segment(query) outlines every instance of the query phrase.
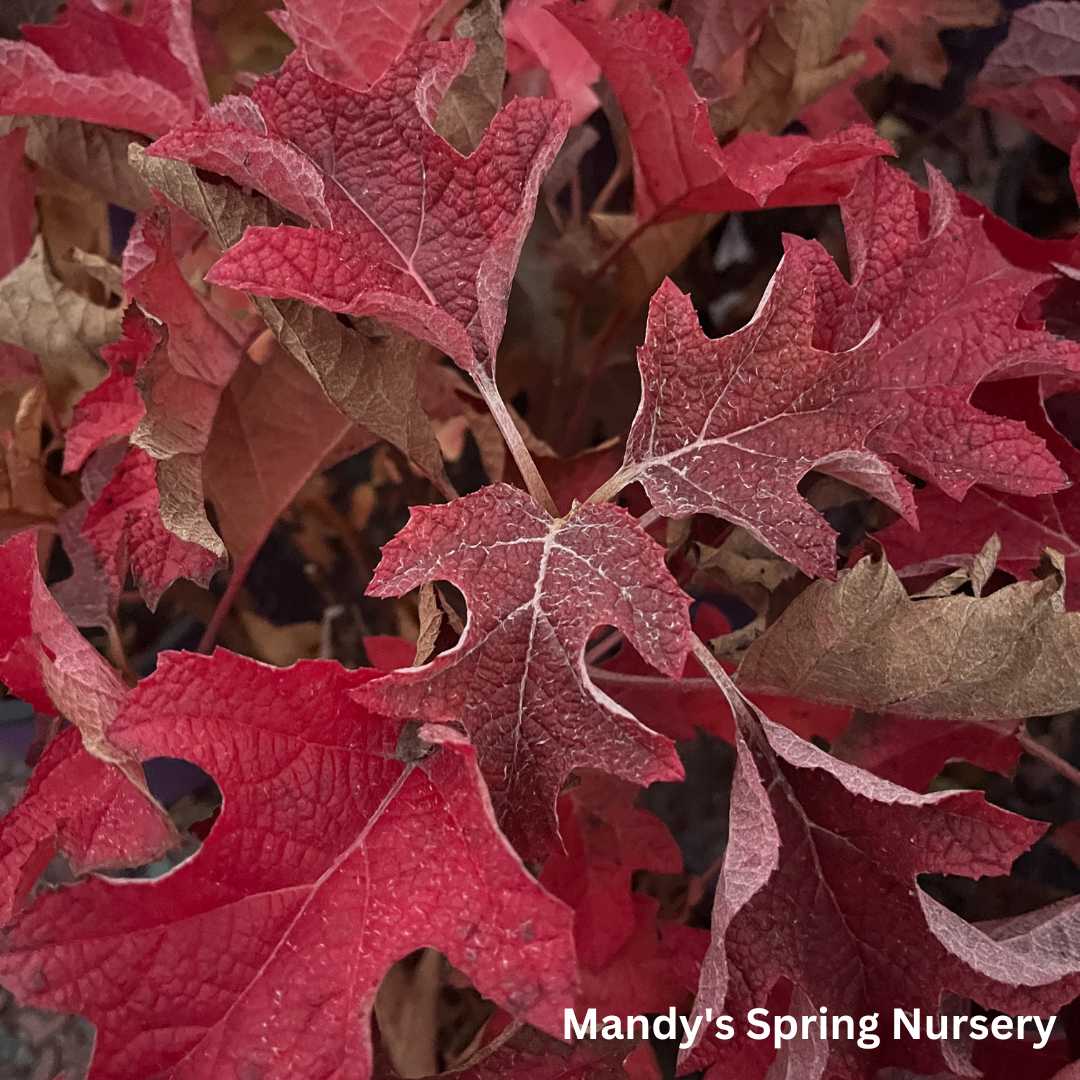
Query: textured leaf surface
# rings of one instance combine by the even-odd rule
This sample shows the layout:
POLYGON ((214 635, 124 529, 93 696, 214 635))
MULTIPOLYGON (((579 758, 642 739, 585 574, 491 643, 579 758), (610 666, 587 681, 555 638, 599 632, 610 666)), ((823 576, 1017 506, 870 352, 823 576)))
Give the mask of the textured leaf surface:
POLYGON ((890 153, 892 148, 867 128, 854 128, 817 142, 804 136, 774 137, 759 132, 743 135, 721 149, 709 124, 706 103, 696 93, 683 68, 691 56, 690 40, 683 23, 649 8, 610 22, 592 8, 563 1, 552 6, 551 12, 574 33, 600 65, 626 115, 634 151, 634 189, 639 221, 664 222, 693 213, 756 209, 762 207, 836 202, 851 186, 860 166, 870 157, 890 153))
POLYGON ((559 1032, 574 978, 571 912, 539 889, 497 831, 470 746, 452 730, 424 728, 420 734, 442 746, 406 763, 395 756, 401 725, 369 713, 351 701, 348 692, 372 676, 314 660, 281 672, 219 650, 213 657, 169 654, 129 697, 110 733, 138 757, 171 756, 193 760, 213 775, 224 792, 225 807, 200 852, 164 879, 116 884, 97 879, 43 898, 11 927, 0 962, 3 979, 25 1000, 86 1015, 99 1027, 92 1077, 220 1077, 257 1069, 263 1077, 366 1079, 371 1062, 369 1017, 379 983, 391 963, 422 945, 438 948, 488 996, 518 1017, 559 1032))
MULTIPOLYGON (((703 968, 698 1009, 708 1004, 738 1017, 765 1003, 778 980, 786 979, 808 1000, 809 1010, 856 1016, 878 1013, 884 1021, 896 1007, 937 1015, 943 990, 970 996, 987 1008, 1048 1015, 1074 996, 1080 981, 1080 954, 1068 931, 1049 920, 1027 937, 997 941, 932 900, 915 885, 919 873, 1000 874, 1043 833, 1045 827, 987 804, 980 792, 917 795, 831 757, 764 718, 751 705, 732 700, 738 719, 738 761, 732 794, 730 837, 713 909, 713 942, 703 968)), ((859 1080, 890 1064, 931 1075, 946 1067, 939 1040, 894 1040, 883 1022, 880 1048, 861 1051, 851 1039, 828 1043, 827 1076, 841 1080, 859 1080)), ((723 1063, 739 1053, 741 1038, 725 1043, 709 1038, 686 1056, 685 1066, 723 1063)), ((1072 905, 1059 918, 1069 927, 1076 916, 1072 905)))
POLYGON ((1080 705, 1080 687, 1075 674, 1080 636, 1080 614, 1064 612, 1061 573, 1050 564, 1043 567, 1044 580, 1015 583, 984 597, 961 595, 911 600, 885 558, 867 556, 833 582, 817 581, 795 599, 778 620, 750 647, 739 669, 738 681, 747 688, 848 705, 874 712, 894 712, 911 716, 992 722, 1065 712, 1080 705))
POLYGON ((707 510, 742 526, 768 547, 811 574, 833 575, 834 551, 831 530, 797 493, 796 484, 812 468, 855 484, 913 519, 912 491, 892 462, 933 482, 957 499, 975 482, 1027 495, 1061 488, 1063 472, 1042 441, 1016 421, 990 416, 968 403, 981 380, 1077 365, 1077 349, 1042 331, 1016 327, 1025 298, 1040 277, 1010 266, 985 236, 979 223, 961 214, 952 190, 934 173, 928 233, 921 229, 914 185, 888 165, 869 163, 851 195, 842 201, 853 275, 850 286, 817 244, 787 237, 785 257, 755 317, 744 329, 715 342, 704 337, 690 301, 668 282, 653 300, 645 346, 638 352, 644 393, 628 442, 623 479, 641 479, 658 510, 671 517, 707 510))
POLYGON ((82 120, 157 135, 197 117, 208 103, 191 21, 191 7, 187 0, 147 0, 141 5, 142 21, 117 16, 92 0, 69 0, 54 26, 26 26, 23 42, 0 41, 0 111, 7 113, 40 113, 82 120))
POLYGON ((391 4, 378 0, 287 0, 285 12, 273 14, 274 21, 288 34, 303 52, 307 65, 322 78, 359 90, 365 89, 379 78, 446 4, 445 0, 395 0, 391 4))
POLYGON ((567 132, 568 110, 557 103, 517 98, 494 118, 479 148, 466 159, 430 127, 443 92, 464 67, 473 49, 470 41, 417 45, 405 54, 368 92, 358 93, 318 78, 293 54, 278 75, 259 81, 250 98, 229 98, 194 125, 175 131, 152 146, 152 154, 186 161, 257 188, 315 227, 254 228, 214 266, 209 280, 265 296, 294 297, 337 311, 377 317, 440 347, 465 369, 490 379, 505 317, 506 298, 542 178, 567 132))
POLYGON ((139 447, 133 446, 120 462, 97 502, 88 511, 81 534, 90 542, 108 574, 114 591, 119 593, 129 569, 147 603, 154 608, 163 593, 177 579, 184 576, 205 586, 221 564, 226 551, 205 518, 198 462, 182 456, 167 462, 157 462, 139 447), (163 483, 162 473, 171 468, 178 470, 163 483), (163 492, 169 492, 172 503, 163 502, 163 492))
POLYGON ((118 768, 86 752, 78 729, 72 727, 56 737, 43 752, 21 800, 0 820, 0 925, 6 925, 17 912, 42 870, 57 851, 62 851, 75 874, 82 874, 92 870, 137 866, 154 861, 175 844, 176 834, 163 811, 138 791, 118 768))
POLYGON ((472 739, 502 827, 527 858, 549 851, 556 831, 555 798, 566 775, 577 766, 595 767, 639 784, 682 776, 672 743, 648 730, 593 686, 584 666, 584 646, 592 629, 606 621, 618 627, 653 666, 669 676, 679 676, 688 646, 689 624, 686 599, 665 568, 661 549, 620 508, 586 505, 567 518, 554 520, 522 491, 500 483, 442 507, 414 509, 408 525, 387 545, 369 591, 376 596, 400 595, 430 580, 447 580, 461 588, 469 605, 469 619, 459 644, 421 669, 394 672, 366 691, 366 700, 393 715, 431 721, 459 721, 472 739))

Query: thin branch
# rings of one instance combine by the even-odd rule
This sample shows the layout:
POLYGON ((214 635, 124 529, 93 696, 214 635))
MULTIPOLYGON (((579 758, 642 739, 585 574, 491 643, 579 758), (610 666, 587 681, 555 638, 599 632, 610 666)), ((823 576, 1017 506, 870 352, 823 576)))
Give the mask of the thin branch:
POLYGON ((1076 786, 1080 786, 1080 770, 1035 739, 1028 731, 1025 721, 1020 727, 1016 735, 1017 741, 1026 752, 1050 766, 1053 770, 1076 786))
POLYGON ((495 384, 490 378, 479 374, 474 376, 474 380, 484 399, 524 480, 530 495, 554 517, 560 516, 548 489, 539 472, 532 457, 495 384))
POLYGON ((604 503, 618 495, 620 491, 634 480, 637 474, 637 469, 635 465, 628 466, 624 465, 585 501, 589 504, 604 503))
POLYGON ((258 551, 259 545, 253 545, 251 553, 244 561, 235 566, 225 591, 214 612, 199 643, 196 651, 200 653, 208 653, 213 649, 218 634, 241 588, 258 551))
POLYGON ((646 531, 654 524, 664 517, 655 507, 652 507, 636 521, 638 526, 646 531))

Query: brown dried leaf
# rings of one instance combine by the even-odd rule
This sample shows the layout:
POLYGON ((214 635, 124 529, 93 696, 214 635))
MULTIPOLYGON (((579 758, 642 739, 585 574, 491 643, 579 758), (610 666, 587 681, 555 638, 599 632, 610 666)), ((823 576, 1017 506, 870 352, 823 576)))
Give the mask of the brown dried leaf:
MULTIPOLYGON (((347 324, 332 313, 296 300, 274 301, 256 297, 257 309, 285 347, 313 374, 335 406, 351 420, 396 446, 438 483, 446 484, 439 445, 416 396, 416 369, 431 347, 370 319, 347 324)), ((247 226, 280 224, 287 217, 266 198, 247 194, 231 182, 203 183, 193 169, 184 163, 143 156, 138 146, 131 146, 130 163, 144 179, 206 227, 222 249, 236 244, 247 226)))
POLYGON ((779 133, 808 105, 817 100, 863 65, 866 56, 861 52, 837 59, 838 49, 868 0, 781 0, 767 14, 758 39, 746 55, 743 84, 738 93, 710 106, 710 121, 720 139, 736 131, 764 131, 779 133))
POLYGON ((443 99, 435 124, 436 130, 461 153, 468 155, 476 149, 489 123, 502 106, 502 94, 505 75, 506 46, 500 0, 472 0, 462 13, 455 26, 454 39, 471 38, 475 44, 475 54, 465 70, 451 85, 443 99))
POLYGON ((21 528, 26 525, 55 520, 65 507, 50 494, 45 481, 44 450, 42 444, 42 426, 45 402, 44 388, 40 384, 23 393, 11 430, 0 434, 0 532, 21 528))
POLYGON ((418 598, 418 613, 420 628, 413 666, 420 666, 427 662, 434 650, 444 616, 436 594, 436 588, 432 582, 425 582, 420 588, 418 598))
POLYGON ((770 594, 800 573, 797 568, 768 549, 741 527, 736 527, 717 549, 700 543, 697 547, 697 570, 714 577, 728 590, 735 593, 757 610, 763 610, 770 594))
POLYGON ((879 550, 838 576, 837 582, 818 580, 803 592, 749 650, 737 675, 743 689, 917 717, 993 722, 1064 712, 1080 706, 1080 613, 1064 612, 1062 557, 1048 550, 1038 572, 1040 580, 1012 584, 986 597, 957 595, 919 600, 911 599, 879 550))
POLYGON ((925 599, 949 596, 970 584, 974 597, 979 598, 996 566, 997 559, 1001 550, 1001 542, 997 535, 993 533, 979 554, 974 557, 969 567, 962 567, 939 579, 920 592, 912 594, 912 599, 925 599))
POLYGON ((202 454, 177 454, 156 462, 156 480, 160 496, 159 515, 166 529, 185 542, 199 545, 222 559, 226 556, 225 546, 207 519, 203 491, 202 454))
POLYGON ((152 200, 146 183, 128 163, 128 146, 136 137, 130 133, 73 119, 40 115, 0 117, 0 137, 19 127, 27 131, 25 156, 45 170, 86 186, 99 198, 135 212, 148 206, 152 200))
MULTIPOLYGON (((122 303, 112 307, 99 306, 62 283, 50 266, 43 237, 38 235, 26 260, 0 281, 0 339, 38 355, 50 399, 64 420, 68 419, 74 402, 99 384, 106 373, 106 367, 99 355, 99 348, 119 338, 123 311, 122 303)), ((115 278, 115 290, 120 290, 118 269, 115 278)))

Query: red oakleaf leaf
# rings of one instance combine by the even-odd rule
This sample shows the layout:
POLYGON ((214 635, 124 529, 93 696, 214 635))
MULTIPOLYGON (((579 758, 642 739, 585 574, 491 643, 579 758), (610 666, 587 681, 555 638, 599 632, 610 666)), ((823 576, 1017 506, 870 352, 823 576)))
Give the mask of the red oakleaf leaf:
POLYGON ((922 793, 950 760, 962 760, 992 771, 1010 773, 1023 750, 1012 732, 1003 732, 988 725, 963 721, 916 718, 888 714, 880 715, 859 712, 830 748, 833 756, 866 770, 881 778, 922 793))
POLYGON ((127 757, 117 754, 106 734, 126 691, 115 671, 67 619, 45 585, 38 567, 36 533, 27 530, 0 547, 0 586, 3 598, 0 621, 0 678, 11 692, 46 715, 62 715, 81 730, 90 749, 105 760, 126 761, 127 757))
POLYGON ((444 7, 461 8, 468 0, 398 0, 391 5, 375 0, 287 0, 285 12, 269 12, 269 17, 291 37, 303 54, 308 67, 322 78, 362 91, 376 81, 444 7))
MULTIPOLYGON (((1052 1014, 1080 988, 1080 958, 1067 943, 1061 924, 1075 917, 1074 904, 1023 936, 996 940, 931 899, 915 883, 919 873, 1003 874, 1046 828, 986 803, 981 793, 956 791, 920 796, 837 760, 771 722, 732 693, 732 709, 737 713, 739 757, 732 794, 729 844, 715 899, 712 944, 703 969, 698 1001, 737 1017, 765 1003, 778 981, 788 980, 808 1005, 807 1012, 891 1018, 894 1007, 937 1017, 943 992, 973 997, 980 1005, 1010 1013, 1052 1014)), ((857 1080, 891 1064, 925 1074, 945 1069, 940 1040, 892 1039, 883 1024, 879 1048, 863 1049, 843 1037, 826 1040, 828 1077, 857 1080)), ((708 1037, 686 1055, 685 1066, 697 1067, 738 1054, 743 1037, 724 1043, 708 1037)))
POLYGON ((559 0, 549 10, 575 35, 596 60, 615 93, 627 119, 634 152, 634 190, 639 224, 670 221, 698 212, 717 212, 834 202, 850 189, 858 170, 869 157, 892 153, 891 146, 866 127, 853 128, 818 141, 802 136, 778 137, 756 132, 741 135, 721 149, 709 124, 706 102, 696 94, 684 69, 693 52, 684 24, 649 8, 611 22, 589 6, 559 0))
POLYGON ((24 42, 0 41, 0 113, 39 113, 68 117, 156 135, 196 118, 210 102, 200 66, 191 21, 191 5, 185 0, 142 0, 140 18, 120 18, 92 0, 69 0, 56 25, 23 27, 24 42))
POLYGON ((578 787, 558 799, 559 827, 567 851, 549 856, 539 878, 541 885, 575 909, 575 942, 580 968, 582 1008, 596 1007, 599 1013, 659 1012, 683 1004, 696 985, 696 974, 708 940, 707 933, 682 927, 659 927, 656 899, 632 892, 632 876, 637 869, 677 875, 683 871, 683 858, 667 827, 650 813, 633 806, 639 787, 608 775, 584 770, 578 787), (674 956, 679 946, 698 954, 681 966, 674 956))
POLYGON ((65 439, 64 472, 79 470, 92 453, 107 443, 131 434, 145 414, 145 407, 136 385, 135 374, 162 342, 162 333, 143 313, 137 305, 130 305, 124 315, 123 336, 119 341, 102 349, 102 357, 109 366, 109 374, 103 382, 87 393, 76 403, 65 439))
POLYGON ((78 872, 95 867, 141 864, 157 857, 174 843, 177 835, 160 807, 149 797, 138 761, 112 742, 108 732, 126 692, 116 673, 68 620, 46 588, 38 568, 36 535, 28 530, 0 547, 0 678, 11 692, 45 715, 61 715, 76 725, 46 748, 21 802, 0 821, 0 923, 6 922, 57 848, 64 850, 78 872))
POLYGON ((399 741, 400 723, 371 714, 350 700, 350 691, 373 677, 371 672, 348 672, 335 663, 310 660, 281 671, 220 650, 212 656, 164 654, 155 672, 131 692, 110 732, 119 744, 140 757, 169 756, 193 760, 215 777, 224 794, 224 809, 199 852, 164 879, 116 884, 97 879, 41 898, 8 931, 0 961, 4 982, 25 1001, 84 1014, 98 1027, 93 1075, 207 1078, 246 1074, 304 1080, 366 1079, 371 1067, 370 1015, 380 980, 394 961, 422 945, 440 949, 485 994, 522 1019, 559 1034, 574 982, 571 912, 536 885, 498 831, 469 744, 453 730, 431 726, 399 741))
POLYGON ((1080 453, 1048 421, 1036 379, 1023 379, 982 386, 976 400, 989 411, 1022 422, 1043 440, 1063 467, 1071 486, 1053 493, 1027 497, 993 490, 980 484, 972 488, 959 504, 931 487, 916 493, 920 530, 900 521, 878 535, 892 565, 906 577, 969 565, 993 534, 998 533, 1003 545, 996 565, 1019 579, 1030 580, 1045 548, 1052 548, 1064 555, 1066 572, 1065 599, 1069 610, 1080 609, 1080 453))
POLYGON ((46 747, 20 801, 0 820, 0 926, 8 923, 53 855, 62 850, 76 875, 93 870, 136 866, 156 860, 176 843, 176 835, 163 812, 138 791, 118 768, 86 752, 78 729, 69 727, 46 747))
POLYGON ((894 463, 933 482, 957 499, 976 481, 1009 492, 1032 494, 1057 490, 1062 485, 1062 471, 1044 443, 1019 422, 987 415, 968 402, 979 381, 1068 368, 1079 363, 1077 347, 1041 331, 1016 327, 1024 300, 1041 277, 1010 266, 987 239, 979 222, 961 214, 952 189, 933 172, 928 232, 920 220, 914 182, 881 162, 872 162, 842 204, 852 265, 852 285, 818 244, 787 236, 785 256, 756 315, 745 328, 716 342, 704 336, 690 301, 668 281, 653 298, 645 344, 638 354, 643 386, 641 404, 629 437, 624 466, 603 492, 640 479, 658 511, 669 517, 709 511, 745 527, 752 535, 809 574, 835 575, 834 537, 822 518, 797 493, 796 484, 811 468, 853 483, 914 520, 911 490, 894 463))
POLYGON ((466 41, 419 44, 404 54, 369 91, 359 93, 324 80, 307 69, 298 55, 289 56, 278 75, 260 80, 249 98, 228 98, 201 120, 156 142, 147 153, 184 160, 259 189, 317 227, 250 228, 211 270, 208 280, 261 295, 299 298, 335 311, 376 317, 439 347, 479 380, 491 383, 513 272, 532 216, 540 180, 553 160, 568 128, 568 107, 556 102, 517 98, 495 116, 476 152, 465 158, 434 132, 431 123, 443 92, 470 59, 473 43, 466 41))
MULTIPOLYGON (((81 534, 88 540, 102 563, 115 593, 121 591, 129 569, 148 605, 153 609, 164 592, 178 578, 185 577, 205 586, 221 566, 224 553, 219 541, 216 551, 207 547, 210 538, 184 539, 168 528, 162 517, 162 501, 158 485, 159 472, 167 463, 157 462, 140 447, 132 446, 120 462, 97 502, 88 511, 81 534)), ((177 498, 186 497, 197 503, 201 512, 201 490, 193 489, 184 493, 177 490, 177 498)), ((199 478, 188 476, 191 485, 199 478)), ((182 456, 173 460, 180 462, 188 460, 182 456)))
POLYGON ((557 833, 554 801, 565 776, 577 766, 594 767, 636 783, 681 777, 683 771, 670 741, 646 729, 593 685, 585 669, 584 648, 591 631, 605 620, 618 627, 654 667, 673 678, 681 673, 690 633, 686 598, 664 566, 662 551, 624 510, 608 505, 582 506, 567 518, 553 519, 527 493, 500 483, 444 506, 413 508, 409 524, 387 545, 368 592, 376 596, 398 596, 430 580, 447 580, 461 588, 469 605, 469 619, 458 644, 421 669, 395 671, 364 691, 364 699, 385 713, 420 720, 461 722, 473 741, 502 827, 527 858, 545 854, 557 833))

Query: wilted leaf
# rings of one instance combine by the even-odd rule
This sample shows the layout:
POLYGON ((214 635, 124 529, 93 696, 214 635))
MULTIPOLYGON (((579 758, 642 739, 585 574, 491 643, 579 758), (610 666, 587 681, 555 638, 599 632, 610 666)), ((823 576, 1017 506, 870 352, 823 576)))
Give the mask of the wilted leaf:
POLYGON ((0 132, 26 131, 25 155, 44 170, 57 174, 82 185, 103 201, 137 212, 150 204, 150 193, 145 183, 128 163, 128 148, 132 141, 131 133, 69 118, 19 115, 0 118, 0 132))
POLYGON ((472 0, 458 18, 454 31, 455 39, 470 38, 475 42, 475 53, 466 68, 449 87, 440 106, 434 125, 436 131, 461 153, 468 155, 479 145, 488 126, 502 106, 506 48, 500 0, 472 0))
POLYGON ((43 388, 39 385, 24 392, 10 432, 0 432, 0 535, 34 524, 54 521, 63 509, 62 505, 50 492, 46 480, 45 449, 42 444, 42 427, 45 399, 43 388))
POLYGON ((739 685, 762 692, 797 695, 806 699, 844 704, 872 712, 890 712, 917 717, 998 722, 1063 712, 1080 706, 1080 685, 1074 671, 1080 643, 1080 614, 1066 613, 1063 606, 1064 575, 1057 565, 1044 565, 1042 580, 1015 583, 984 597, 958 595, 920 600, 910 599, 889 563, 880 555, 863 557, 852 569, 841 572, 836 582, 817 581, 795 599, 780 618, 750 648, 738 672, 739 685))
MULTIPOLYGON (((38 235, 26 260, 0 281, 0 340, 37 354, 44 379, 55 406, 68 416, 77 399, 100 383, 107 370, 99 355, 99 348, 119 338, 123 313, 122 303, 111 307, 100 306, 62 283, 50 267, 43 237, 38 235)), ((119 271, 111 275, 114 295, 120 293, 119 271)))
POLYGON ((747 53, 742 86, 735 95, 713 104, 708 112, 712 126, 720 137, 734 131, 781 131, 808 105, 814 102, 862 66, 866 57, 860 53, 840 55, 840 46, 866 4, 866 0, 782 0, 770 8, 758 37, 747 53))
POLYGON ((938 36, 941 30, 994 26, 1003 15, 998 0, 870 0, 855 28, 854 36, 861 42, 881 41, 894 69, 911 81, 937 87, 941 86, 948 69, 948 60, 938 36))

